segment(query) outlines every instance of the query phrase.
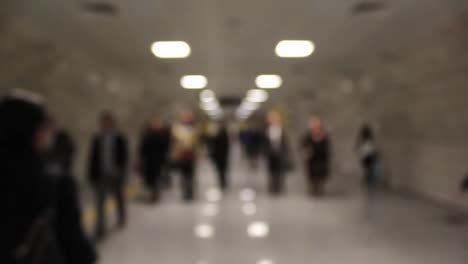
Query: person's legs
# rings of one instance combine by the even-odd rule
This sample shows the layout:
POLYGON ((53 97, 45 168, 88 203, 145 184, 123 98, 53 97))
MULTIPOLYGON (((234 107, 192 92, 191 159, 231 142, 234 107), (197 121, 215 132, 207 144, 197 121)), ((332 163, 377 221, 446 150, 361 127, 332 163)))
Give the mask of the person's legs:
POLYGON ((222 161, 223 160, 219 160, 215 162, 217 164, 215 164, 217 169, 219 182, 219 186, 221 190, 225 191, 228 187, 228 182, 226 172, 226 162, 222 161))
POLYGON ((161 167, 161 187, 167 190, 171 188, 172 187, 171 168, 171 164, 170 166, 169 162, 164 162, 161 167))
POLYGON ((162 182, 161 176, 161 172, 162 168, 160 165, 156 165, 152 173, 152 177, 151 194, 151 201, 154 202, 158 202, 160 198, 160 194, 161 180, 162 182))
POLYGON ((97 216, 95 228, 95 233, 96 239, 100 240, 100 239, 104 238, 106 231, 106 220, 105 207, 106 195, 107 191, 106 188, 106 184, 103 182, 98 182, 94 187, 96 203, 96 216, 97 216))
POLYGON ((282 189, 282 184, 281 180, 282 176, 281 168, 279 159, 275 157, 270 157, 268 163, 269 161, 269 165, 270 185, 270 193, 274 195, 278 195, 281 193, 282 189))
POLYGON ((126 210, 125 191, 125 187, 124 183, 122 179, 114 179, 113 182, 113 192, 117 205, 117 211, 118 223, 119 227, 124 227, 126 223, 126 210))
POLYGON ((183 186, 184 196, 184 200, 189 201, 193 200, 194 198, 194 187, 195 189, 194 183, 195 185, 194 178, 194 164, 190 162, 183 165, 182 164, 182 168, 183 182, 184 182, 183 186))

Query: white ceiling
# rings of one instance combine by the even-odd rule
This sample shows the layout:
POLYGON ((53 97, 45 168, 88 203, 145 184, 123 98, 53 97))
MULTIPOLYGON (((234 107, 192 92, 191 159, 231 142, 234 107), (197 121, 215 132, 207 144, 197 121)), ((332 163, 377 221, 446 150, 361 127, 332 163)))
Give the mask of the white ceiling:
POLYGON ((184 93, 177 80, 184 74, 205 74, 209 79, 209 87, 219 94, 240 95, 253 86, 255 75, 273 73, 282 74, 285 86, 276 94, 293 93, 312 86, 314 80, 362 67, 368 57, 386 51, 392 51, 418 34, 429 30, 449 17, 462 0, 383 0, 386 4, 386 11, 353 17, 351 7, 357 0, 165 0, 107 0, 118 6, 120 12, 116 17, 94 15, 85 12, 79 5, 85 0, 43 0, 39 1, 13 0, 14 9, 8 11, 12 16, 30 26, 31 30, 45 38, 54 40, 61 46, 87 53, 102 65, 118 69, 143 80, 149 85, 157 86, 162 83, 171 87, 157 87, 171 93, 184 93), (274 46, 281 39, 310 39, 316 43, 316 53, 308 59, 280 59, 274 56, 274 46), (150 52, 151 43, 158 40, 184 40, 190 43, 193 52, 191 57, 185 60, 165 61, 157 59, 150 52))

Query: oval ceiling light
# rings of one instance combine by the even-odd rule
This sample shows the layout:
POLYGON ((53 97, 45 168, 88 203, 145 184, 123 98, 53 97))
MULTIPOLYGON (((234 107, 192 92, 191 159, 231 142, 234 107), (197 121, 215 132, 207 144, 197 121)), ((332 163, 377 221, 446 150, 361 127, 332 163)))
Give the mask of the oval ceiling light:
POLYGON ((160 41, 158 42, 154 42, 151 47, 151 50, 154 55, 159 58, 168 59, 186 58, 190 56, 191 52, 191 49, 187 42, 181 41, 160 41))
POLYGON ((247 100, 251 102, 259 103, 264 102, 268 100, 268 94, 265 90, 257 89, 251 89, 253 90, 249 90, 247 94, 247 100))
POLYGON ((269 89, 275 89, 281 87, 281 86, 283 82, 281 76, 277 75, 258 75, 256 79, 256 85, 258 88, 269 89))
POLYGON ((187 75, 182 77, 180 83, 183 88, 188 89, 202 89, 206 87, 208 83, 208 81, 206 77, 202 75, 187 75))
POLYGON ((301 58, 310 56, 315 50, 315 46, 313 42, 308 40, 283 40, 278 43, 276 47, 276 52, 277 56, 285 58, 301 58))
POLYGON ((212 101, 208 102, 201 102, 200 104, 200 108, 204 110, 209 112, 212 111, 216 111, 220 110, 220 106, 218 102, 216 101, 212 101))
POLYGON ((200 94, 200 101, 203 102, 211 102, 215 100, 216 100, 216 96, 214 92, 211 90, 203 90, 200 94))
POLYGON ((251 111, 255 111, 256 110, 260 107, 260 103, 256 102, 253 102, 248 100, 244 100, 241 105, 240 107, 243 109, 251 111))

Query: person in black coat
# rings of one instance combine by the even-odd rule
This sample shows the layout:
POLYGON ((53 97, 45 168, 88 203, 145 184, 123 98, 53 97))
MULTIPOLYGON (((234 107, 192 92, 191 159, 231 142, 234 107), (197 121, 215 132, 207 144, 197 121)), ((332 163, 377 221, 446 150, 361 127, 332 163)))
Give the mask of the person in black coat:
POLYGON ((270 112, 267 116, 267 127, 263 136, 263 150, 266 156, 269 174, 269 190, 272 195, 278 195, 282 193, 284 189, 284 177, 290 163, 289 156, 289 149, 287 137, 285 130, 283 126, 280 114, 276 112, 270 112))
POLYGON ((0 101, 0 171, 2 171, 2 189, 0 193, 0 198, 7 213, 3 218, 0 227, 1 238, 0 263, 72 264, 90 264, 95 262, 96 256, 94 249, 85 236, 80 222, 81 220, 76 191, 71 177, 61 177, 49 173, 46 165, 47 157, 46 153, 51 142, 52 130, 49 124, 46 112, 36 95, 23 91, 18 91, 0 101))
POLYGON ((208 143, 209 145, 209 149, 210 155, 214 163, 218 173, 219 185, 220 189, 224 191, 228 188, 229 182, 227 178, 227 173, 230 145, 228 132, 225 124, 220 124, 215 134, 210 138, 208 143))
POLYGON ((58 242, 61 247, 62 253, 66 264, 91 264, 97 262, 97 254, 94 246, 86 235, 81 221, 82 217, 78 189, 78 187, 75 181, 71 175, 64 174, 58 176, 55 181, 56 189, 56 193, 58 198, 56 202, 57 206, 57 211, 55 229, 58 235, 57 236, 58 242))
POLYGON ((52 132, 51 141, 44 154, 46 155, 47 168, 51 173, 56 174, 61 174, 72 175, 72 170, 75 153, 75 146, 73 141, 71 137, 67 131, 63 129, 57 127, 56 122, 54 118, 50 117, 49 122, 52 132))
POLYGON ((161 183, 163 183, 162 175, 162 171, 168 159, 170 143, 169 142, 170 135, 168 130, 164 128, 162 122, 158 117, 154 117, 150 123, 149 128, 144 133, 140 142, 139 151, 140 167, 144 176, 144 180, 147 187, 151 192, 151 202, 157 202, 160 197, 161 183))
POLYGON ((116 126, 116 122, 112 114, 108 112, 104 112, 100 118, 101 131, 92 139, 89 158, 88 173, 89 180, 94 189, 96 194, 97 212, 96 237, 99 240, 105 236, 105 202, 108 194, 113 195, 117 203, 118 225, 121 228, 125 226, 126 220, 126 209, 124 193, 125 179, 128 162, 128 156, 127 141, 123 134, 119 132, 116 126))
POLYGON ((0 199, 2 203, 2 210, 7 213, 2 216, 2 222, 0 226, 1 242, 0 246, 1 254, 1 263, 29 263, 34 259, 38 259, 38 263, 63 263, 62 257, 55 232, 53 232, 53 212, 55 208, 54 202, 53 181, 45 173, 44 165, 41 158, 41 150, 47 146, 50 132, 46 124, 47 119, 45 110, 38 98, 23 91, 18 91, 13 95, 2 99, 0 103, 0 169, 2 176, 0 199), (40 245, 44 247, 38 254, 36 250, 40 245), (35 237, 42 242, 36 242, 35 237))
POLYGON ((324 191, 324 186, 329 174, 330 158, 330 140, 323 128, 322 121, 316 117, 312 117, 309 122, 309 129, 302 139, 302 145, 309 185, 309 193, 316 196, 323 195, 324 191))

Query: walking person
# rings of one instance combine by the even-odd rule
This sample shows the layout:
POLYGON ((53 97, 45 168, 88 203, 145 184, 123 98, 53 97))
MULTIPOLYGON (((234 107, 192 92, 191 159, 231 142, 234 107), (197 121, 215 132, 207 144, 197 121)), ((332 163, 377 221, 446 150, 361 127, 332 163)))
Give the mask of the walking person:
POLYGON ((49 174, 44 153, 48 151, 53 133, 41 98, 34 94, 21 90, 16 91, 0 100, 0 170, 2 174, 2 189, 0 196, 6 214, 0 227, 0 239, 1 249, 0 258, 3 263, 70 264, 88 264, 95 263, 96 257, 94 248, 85 237, 81 223, 80 213, 77 200, 67 198, 77 195, 76 189, 70 188, 72 182, 69 177, 59 177, 49 174))
POLYGON ((368 191, 375 189, 378 183, 378 169, 379 155, 375 140, 374 134, 372 128, 368 125, 364 125, 361 129, 359 135, 356 146, 361 163, 362 168, 364 173, 363 177, 363 181, 366 188, 368 191))
POLYGON ((279 113, 272 111, 267 114, 267 127, 263 136, 263 149, 267 160, 269 177, 269 192, 273 195, 280 195, 284 190, 285 173, 289 163, 289 150, 286 133, 282 123, 281 117, 279 113))
POLYGON ((75 153, 75 145, 71 137, 68 132, 64 129, 58 127, 55 118, 51 117, 49 119, 49 124, 51 131, 51 138, 50 143, 47 148, 45 152, 47 167, 50 173, 55 174, 68 175, 72 175, 72 170, 75 153))
POLYGON ((114 116, 109 112, 104 112, 101 116, 99 122, 101 131, 97 133, 92 140, 90 151, 89 168, 89 180, 95 191, 96 199, 97 216, 96 233, 96 238, 99 240, 104 238, 106 234, 106 219, 105 204, 108 194, 112 195, 115 199, 117 203, 117 208, 118 224, 119 228, 123 228, 126 223, 126 209, 124 193, 125 180, 128 162, 128 156, 127 141, 124 135, 118 130, 114 116))
POLYGON ((188 110, 183 110, 180 115, 180 121, 173 125, 172 129, 171 152, 171 159, 176 169, 180 170, 182 177, 182 191, 184 200, 188 202, 195 199, 195 186, 196 182, 195 175, 195 164, 197 159, 198 153, 199 136, 195 124, 194 115, 192 111, 188 110))
POLYGON ((161 121, 158 117, 154 117, 151 121, 148 129, 144 133, 141 140, 139 150, 139 155, 140 165, 143 174, 146 187, 151 191, 151 202, 155 202, 159 201, 163 180, 162 175, 163 177, 162 171, 166 163, 169 149, 169 141, 166 130, 165 130, 161 121))
POLYGON ((208 143, 210 156, 213 161, 217 171, 218 177, 219 186, 221 190, 226 191, 229 185, 229 182, 227 174, 229 156, 230 146, 230 142, 228 133, 225 123, 220 123, 217 128, 214 135, 210 138, 208 143))
POLYGON ((311 117, 309 121, 309 127, 302 140, 302 148, 305 161, 308 183, 309 194, 316 196, 320 196, 324 194, 325 190, 325 184, 329 176, 330 160, 331 153, 330 152, 330 139, 323 127, 321 119, 317 117, 311 117))

